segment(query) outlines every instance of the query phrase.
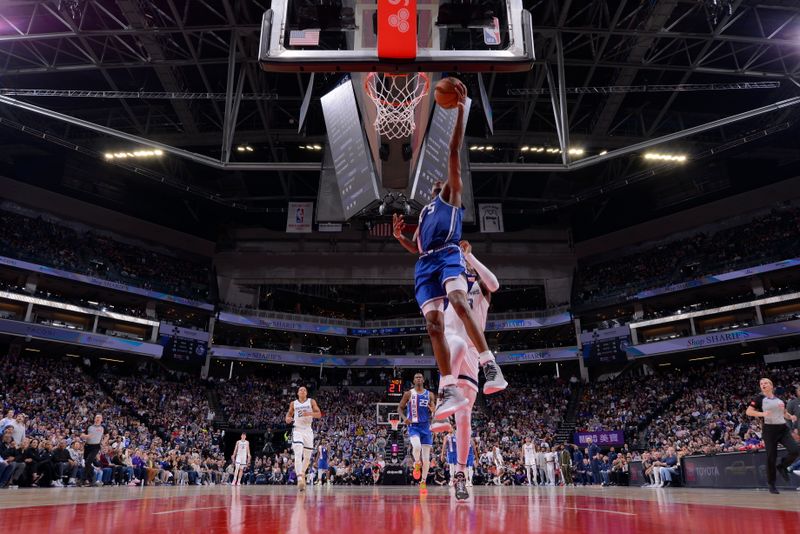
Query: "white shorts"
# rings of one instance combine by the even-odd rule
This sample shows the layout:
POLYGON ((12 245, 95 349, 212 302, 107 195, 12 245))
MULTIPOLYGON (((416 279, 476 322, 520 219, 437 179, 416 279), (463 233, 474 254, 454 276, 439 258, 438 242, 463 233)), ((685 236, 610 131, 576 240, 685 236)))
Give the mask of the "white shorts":
POLYGON ((536 468, 536 464, 535 460, 530 458, 526 458, 524 463, 526 468, 527 467, 536 468))
POLYGON ((307 449, 314 449, 313 440, 314 442, 313 430, 310 428, 304 428, 300 429, 294 428, 292 435, 292 443, 302 443, 303 447, 307 449))
POLYGON ((466 352, 457 370, 454 365, 451 370, 452 374, 458 379, 459 386, 471 388, 477 392, 479 389, 478 375, 479 373, 479 355, 476 349, 467 341, 466 333, 462 328, 463 337, 459 334, 452 334, 448 333, 447 338, 448 345, 451 353, 451 361, 455 360, 455 353, 459 350, 463 350, 466 345, 466 352))

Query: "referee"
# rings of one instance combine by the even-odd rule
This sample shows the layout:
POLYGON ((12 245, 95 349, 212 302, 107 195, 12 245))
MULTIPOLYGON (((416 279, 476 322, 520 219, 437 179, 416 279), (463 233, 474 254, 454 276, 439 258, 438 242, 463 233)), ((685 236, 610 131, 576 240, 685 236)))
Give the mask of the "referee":
POLYGON ((84 440, 84 472, 83 470, 84 485, 89 486, 93 485, 95 478, 95 474, 93 465, 101 448, 101 443, 105 430, 102 425, 103 421, 102 415, 97 414, 94 419, 94 424, 88 427, 87 432, 79 437, 84 440))
POLYGON ((762 429, 762 438, 764 442, 767 456, 767 476, 770 493, 777 494, 779 493, 775 486, 776 476, 777 447, 780 442, 786 449, 788 453, 777 467, 778 472, 788 483, 789 475, 787 469, 800 454, 800 449, 792 437, 790 428, 787 424, 787 419, 796 424, 798 418, 787 411, 784 402, 774 395, 774 386, 771 380, 767 378, 762 378, 759 383, 762 394, 754 398, 749 405, 746 412, 747 416, 764 418, 762 429))

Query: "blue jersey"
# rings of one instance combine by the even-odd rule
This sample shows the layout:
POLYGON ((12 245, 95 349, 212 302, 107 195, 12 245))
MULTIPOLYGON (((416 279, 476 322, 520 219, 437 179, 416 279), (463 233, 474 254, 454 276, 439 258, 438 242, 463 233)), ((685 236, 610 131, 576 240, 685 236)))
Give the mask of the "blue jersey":
POLYGON ((435 199, 421 210, 419 218, 418 233, 418 246, 420 253, 426 253, 443 247, 447 245, 457 245, 461 239, 462 227, 463 207, 452 206, 442 199, 438 194, 435 199))
POLYGON ((328 451, 327 447, 321 447, 318 462, 318 468, 323 469, 328 469, 328 451))
POLYGON ((449 455, 457 455, 457 441, 455 436, 451 434, 448 438, 445 444, 446 446, 448 456, 449 455))
POLYGON ((412 389, 410 398, 408 403, 406 406, 407 416, 412 424, 419 424, 428 425, 431 419, 430 415, 430 392, 426 390, 419 394, 416 389, 412 389))

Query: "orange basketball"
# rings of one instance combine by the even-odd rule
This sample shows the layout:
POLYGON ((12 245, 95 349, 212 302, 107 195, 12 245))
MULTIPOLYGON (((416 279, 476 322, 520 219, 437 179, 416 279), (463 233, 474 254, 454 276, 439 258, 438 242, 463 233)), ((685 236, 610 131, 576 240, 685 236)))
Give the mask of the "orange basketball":
POLYGON ((456 84, 462 84, 459 80, 450 76, 439 81, 436 85, 434 95, 436 103, 444 109, 449 109, 456 108, 458 104, 459 98, 455 88, 456 84))

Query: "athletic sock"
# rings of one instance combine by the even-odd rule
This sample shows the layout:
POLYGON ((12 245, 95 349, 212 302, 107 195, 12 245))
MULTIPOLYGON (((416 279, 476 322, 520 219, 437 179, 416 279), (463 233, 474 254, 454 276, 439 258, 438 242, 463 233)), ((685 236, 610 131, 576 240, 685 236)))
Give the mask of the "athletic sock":
POLYGON ((457 382, 455 377, 451 374, 447 374, 449 375, 443 375, 441 381, 441 386, 442 388, 447 387, 452 385, 456 385, 457 382))

